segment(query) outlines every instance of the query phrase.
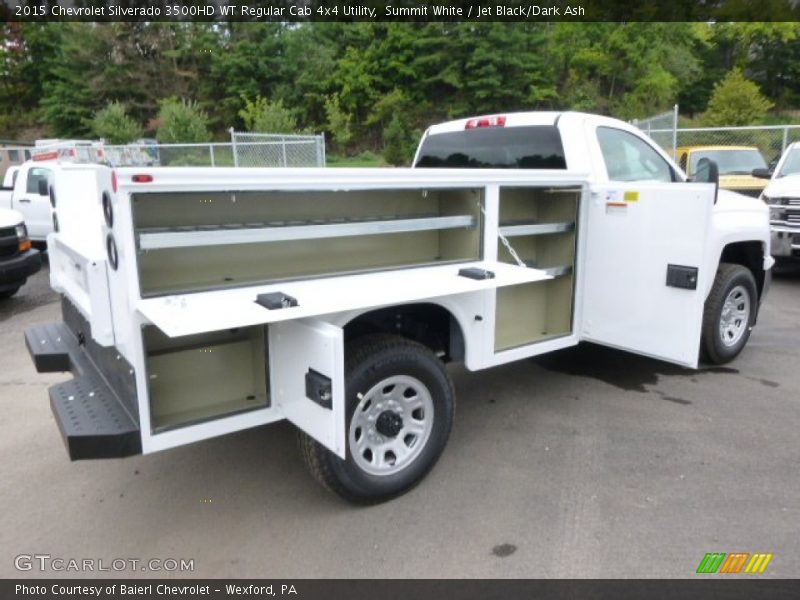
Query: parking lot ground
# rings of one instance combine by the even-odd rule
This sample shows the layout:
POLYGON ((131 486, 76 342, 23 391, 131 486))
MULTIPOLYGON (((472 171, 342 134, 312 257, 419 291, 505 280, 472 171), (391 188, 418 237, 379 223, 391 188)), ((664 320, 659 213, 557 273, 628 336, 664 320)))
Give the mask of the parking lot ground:
POLYGON ((121 576, 396 578, 468 577, 691 577, 706 552, 768 552, 774 555, 765 576, 800 577, 800 268, 779 272, 747 349, 729 366, 694 371, 590 345, 481 372, 453 369, 459 401, 453 435, 439 464, 417 488, 391 503, 365 508, 349 506, 318 486, 306 473, 296 450, 294 430, 288 423, 259 428, 160 453, 121 460, 69 462, 48 404, 47 387, 68 375, 36 375, 24 345, 23 332, 28 325, 60 319, 58 298, 48 287, 46 270, 34 277, 15 298, 0 305, 0 577, 86 576, 92 573, 16 571, 13 558, 21 553, 66 558, 194 559, 193 573, 120 572, 121 576))

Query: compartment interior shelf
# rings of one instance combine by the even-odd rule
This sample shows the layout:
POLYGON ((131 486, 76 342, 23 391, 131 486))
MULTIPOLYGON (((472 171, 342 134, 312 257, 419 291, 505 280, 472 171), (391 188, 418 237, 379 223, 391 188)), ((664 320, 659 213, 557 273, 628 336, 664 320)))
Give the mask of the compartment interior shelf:
POLYGON ((152 228, 141 229, 138 234, 138 246, 140 250, 146 250, 287 241, 414 232, 453 229, 472 229, 478 224, 473 215, 454 215, 448 216, 418 215, 410 217, 388 217, 376 219, 349 219, 302 221, 288 221, 240 224, 232 224, 221 227, 198 226, 194 227, 152 228))
POLYGON ((507 222, 501 222, 499 232, 506 237, 511 237, 533 235, 543 235, 570 232, 575 229, 575 222, 566 222, 544 223, 525 221, 509 221, 507 222))
POLYGON ((359 309, 408 302, 552 279, 552 276, 541 270, 492 261, 479 261, 429 267, 408 268, 365 274, 311 279, 258 286, 178 295, 142 300, 138 306, 139 312, 170 337, 224 330, 359 309), (262 293, 279 292, 294 297, 298 302, 298 306, 269 310, 256 303, 256 297, 262 293), (473 267, 493 271, 495 278, 478 280, 459 275, 459 269, 473 267))

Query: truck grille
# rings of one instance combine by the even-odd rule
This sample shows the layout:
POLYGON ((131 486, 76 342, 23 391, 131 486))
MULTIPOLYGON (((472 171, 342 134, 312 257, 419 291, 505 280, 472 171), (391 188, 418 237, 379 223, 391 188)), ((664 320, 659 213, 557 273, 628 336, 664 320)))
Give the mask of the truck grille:
POLYGON ((12 257, 19 253, 19 241, 16 234, 15 228, 4 228, 0 229, 0 258, 12 257))

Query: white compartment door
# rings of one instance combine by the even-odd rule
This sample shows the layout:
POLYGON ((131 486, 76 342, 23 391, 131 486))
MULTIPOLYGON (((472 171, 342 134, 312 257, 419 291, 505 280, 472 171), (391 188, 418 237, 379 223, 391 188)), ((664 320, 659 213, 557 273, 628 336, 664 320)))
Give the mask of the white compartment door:
POLYGON ((273 405, 290 421, 317 441, 341 457, 345 458, 344 347, 343 329, 317 319, 303 319, 269 324, 269 345, 270 387, 273 405))
POLYGON ((584 258, 581 338, 598 343, 692 367, 697 365, 702 322, 705 283, 715 275, 711 267, 704 268, 705 250, 714 198, 713 187, 706 184, 636 182, 593 187, 589 205, 584 258), (693 281, 693 268, 698 270, 693 281))

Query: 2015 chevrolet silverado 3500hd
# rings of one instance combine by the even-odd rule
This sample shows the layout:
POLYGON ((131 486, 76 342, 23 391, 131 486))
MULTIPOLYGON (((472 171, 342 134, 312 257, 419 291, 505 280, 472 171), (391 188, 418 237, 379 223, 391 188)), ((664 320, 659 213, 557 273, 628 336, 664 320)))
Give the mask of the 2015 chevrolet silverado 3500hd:
POLYGON ((157 451, 284 419, 298 426, 303 456, 315 478, 353 502, 379 502, 408 490, 430 470, 445 447, 453 420, 455 393, 445 363, 458 360, 474 371, 590 341, 696 368, 701 350, 709 362, 731 361, 745 346, 766 289, 770 268, 768 208, 760 201, 717 189, 713 183, 689 182, 670 158, 634 127, 610 118, 569 112, 506 114, 458 120, 431 127, 423 137, 412 169, 311 169, 111 168, 89 164, 52 164, 57 231, 49 236, 52 287, 63 295, 63 321, 28 329, 26 340, 38 371, 72 371, 76 378, 50 388, 51 405, 72 459, 119 457, 157 451))

